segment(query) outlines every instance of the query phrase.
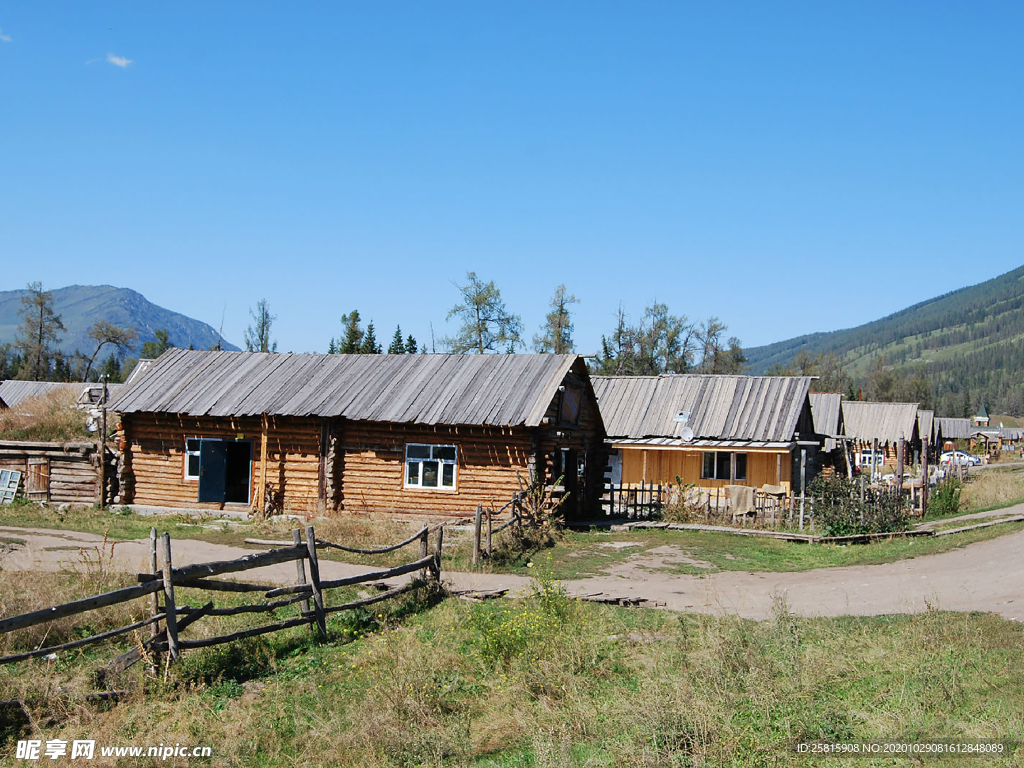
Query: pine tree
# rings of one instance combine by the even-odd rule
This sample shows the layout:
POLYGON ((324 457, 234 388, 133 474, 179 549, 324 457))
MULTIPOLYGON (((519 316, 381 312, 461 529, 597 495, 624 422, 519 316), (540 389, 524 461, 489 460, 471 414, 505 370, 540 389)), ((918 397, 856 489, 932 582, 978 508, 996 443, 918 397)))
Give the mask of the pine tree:
POLYGON ((401 329, 399 324, 397 327, 390 345, 387 352, 389 354, 405 354, 406 350, 405 344, 403 340, 401 329))
POLYGON ((342 354, 356 354, 360 352, 364 334, 360 324, 361 320, 358 310, 354 310, 350 313, 342 315, 341 320, 344 327, 344 332, 343 337, 339 345, 338 352, 342 354))
POLYGON ((174 344, 170 341, 168 332, 164 329, 157 329, 154 333, 156 341, 148 341, 143 344, 141 352, 141 357, 145 359, 153 359, 157 358, 166 351, 174 347, 174 344))
POLYGON ((362 342, 358 351, 361 354, 379 354, 383 351, 381 347, 377 342, 375 336, 375 330, 372 320, 367 326, 362 342))
POLYGON ((332 337, 330 340, 327 352, 327 354, 338 354, 338 347, 335 339, 332 337))
POLYGON ((418 350, 417 340, 410 334, 409 334, 405 342, 405 350, 407 354, 417 354, 418 350))

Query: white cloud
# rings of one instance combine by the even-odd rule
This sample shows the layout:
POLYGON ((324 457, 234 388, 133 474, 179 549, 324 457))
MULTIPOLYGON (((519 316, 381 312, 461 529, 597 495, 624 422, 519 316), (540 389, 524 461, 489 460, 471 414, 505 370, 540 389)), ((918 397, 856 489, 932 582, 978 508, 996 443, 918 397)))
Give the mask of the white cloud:
POLYGON ((0 42, 8 42, 6 43, 12 42, 12 38, 8 35, 3 33, 2 29, 0 29, 0 42))
POLYGON ((127 68, 134 61, 125 57, 117 56, 111 53, 108 53, 106 59, 107 62, 115 66, 122 68, 127 68))

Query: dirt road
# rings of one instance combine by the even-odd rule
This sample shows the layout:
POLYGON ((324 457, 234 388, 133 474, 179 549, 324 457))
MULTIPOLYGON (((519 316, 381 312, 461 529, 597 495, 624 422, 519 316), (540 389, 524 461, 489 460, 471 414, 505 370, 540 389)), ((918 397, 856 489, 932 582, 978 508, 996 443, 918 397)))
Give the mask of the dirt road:
MULTIPOLYGON (((661 556, 649 550, 611 568, 608 575, 564 582, 571 593, 603 593, 658 601, 670 609, 717 613, 732 613, 755 619, 770 616, 775 595, 785 595, 791 610, 805 616, 870 615, 924 611, 930 607, 949 610, 994 612, 1014 620, 1024 620, 1024 530, 948 552, 882 565, 822 569, 789 573, 720 572, 699 576, 669 574, 655 570, 674 548, 665 548, 661 556)), ((103 538, 91 533, 0 527, 0 537, 25 541, 0 559, 2 570, 53 570, 80 563, 84 555, 95 560, 103 538)), ((175 565, 237 558, 255 551, 182 538, 174 542, 175 565)), ((447 572, 443 578, 457 589, 529 589, 530 579, 522 576, 447 572)), ((131 571, 148 571, 148 541, 116 541, 112 562, 131 571)), ((251 579, 282 584, 294 581, 294 564, 288 563, 252 571, 251 579)), ((370 571, 371 567, 321 561, 323 578, 335 578, 370 571)))

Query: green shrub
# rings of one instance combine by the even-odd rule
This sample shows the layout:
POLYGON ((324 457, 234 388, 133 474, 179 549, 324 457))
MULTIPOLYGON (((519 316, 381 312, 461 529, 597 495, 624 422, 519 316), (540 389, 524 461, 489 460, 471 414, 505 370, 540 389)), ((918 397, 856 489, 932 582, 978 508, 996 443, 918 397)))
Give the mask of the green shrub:
POLYGON ((928 499, 927 512, 933 515, 948 515, 955 514, 960 511, 960 498, 963 485, 962 481, 954 477, 947 477, 937 485, 934 491, 928 499))
POLYGON ((826 536, 839 536, 906 531, 909 523, 907 501, 898 488, 866 488, 862 504, 859 485, 839 476, 826 477, 819 475, 808 486, 808 494, 813 498, 815 526, 821 529, 826 536))

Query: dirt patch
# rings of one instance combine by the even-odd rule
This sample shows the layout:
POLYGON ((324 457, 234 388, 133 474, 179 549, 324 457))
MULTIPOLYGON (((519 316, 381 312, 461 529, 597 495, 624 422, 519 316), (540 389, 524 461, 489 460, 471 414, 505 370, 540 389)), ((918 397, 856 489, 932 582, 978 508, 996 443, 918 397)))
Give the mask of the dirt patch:
POLYGON ((701 569, 712 569, 716 567, 711 563, 694 558, 685 551, 673 545, 663 545, 633 555, 623 562, 606 568, 609 575, 616 576, 632 580, 647 580, 652 572, 676 570, 676 566, 686 565, 701 569))
POLYGON ((631 547, 640 546, 640 542, 617 541, 613 542, 605 542, 598 545, 599 547, 618 550, 631 547))

